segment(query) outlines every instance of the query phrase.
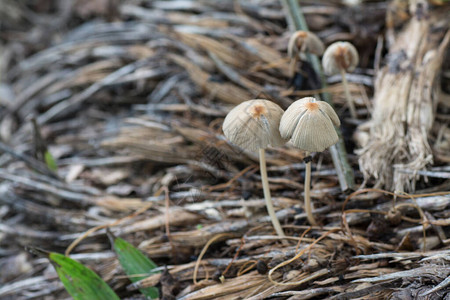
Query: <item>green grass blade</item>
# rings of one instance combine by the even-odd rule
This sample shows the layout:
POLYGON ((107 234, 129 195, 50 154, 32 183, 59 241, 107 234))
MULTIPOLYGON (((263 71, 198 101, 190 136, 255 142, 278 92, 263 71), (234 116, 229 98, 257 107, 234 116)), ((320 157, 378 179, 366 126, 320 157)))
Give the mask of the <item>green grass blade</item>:
MULTIPOLYGON (((118 257, 120 263, 125 272, 133 283, 145 278, 152 274, 159 273, 159 271, 151 271, 157 267, 157 266, 154 262, 145 256, 142 252, 131 245, 131 244, 120 238, 114 238, 114 249, 118 257)), ((144 295, 154 299, 159 297, 159 293, 157 288, 153 287, 149 287, 147 288, 141 288, 140 292, 144 295)))
POLYGON ((61 254, 55 253, 50 253, 49 258, 53 266, 54 266, 59 277, 69 294, 76 300, 90 300, 94 299, 99 300, 121 300, 110 287, 107 283, 102 280, 95 272, 74 260, 61 254))
POLYGON ((45 162, 48 168, 52 171, 56 172, 58 168, 57 165, 57 164, 54 158, 48 150, 47 150, 44 155, 45 162))

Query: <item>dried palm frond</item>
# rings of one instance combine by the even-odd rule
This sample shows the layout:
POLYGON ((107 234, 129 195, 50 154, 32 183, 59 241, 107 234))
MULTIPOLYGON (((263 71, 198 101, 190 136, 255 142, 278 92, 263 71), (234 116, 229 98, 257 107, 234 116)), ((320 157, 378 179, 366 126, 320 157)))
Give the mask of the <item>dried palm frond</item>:
POLYGON ((367 141, 358 151, 360 167, 364 174, 366 180, 373 177, 376 181, 376 186, 385 187, 390 190, 411 191, 415 190, 415 183, 418 178, 417 172, 423 170, 433 162, 433 156, 429 142, 429 133, 433 125, 437 105, 439 101, 438 74, 445 55, 445 50, 450 42, 450 32, 448 32, 448 24, 437 30, 433 24, 445 24, 441 22, 449 16, 445 13, 434 15, 433 19, 419 19, 415 17, 411 19, 404 31, 400 33, 390 51, 388 63, 380 72, 376 79, 373 116, 368 124, 367 141), (403 170, 413 170, 407 173, 403 170))

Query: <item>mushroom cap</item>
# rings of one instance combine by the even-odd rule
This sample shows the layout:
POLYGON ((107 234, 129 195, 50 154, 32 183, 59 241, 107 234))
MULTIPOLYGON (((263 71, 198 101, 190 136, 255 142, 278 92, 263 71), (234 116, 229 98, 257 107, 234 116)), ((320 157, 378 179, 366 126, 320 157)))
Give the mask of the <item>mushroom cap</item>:
POLYGON ((297 31, 291 35, 288 45, 288 55, 292 58, 300 52, 309 52, 315 54, 319 56, 323 54, 325 48, 323 42, 313 33, 308 31, 304 31, 300 30, 301 31, 297 31))
POLYGON ((287 140, 282 139, 279 132, 279 126, 281 117, 284 111, 276 104, 268 100, 258 99, 254 99, 243 102, 231 110, 227 115, 223 124, 223 131, 227 139, 232 143, 244 149, 254 152, 266 148, 270 145, 276 147, 285 144, 287 140))
POLYGON ((358 64, 359 60, 359 56, 357 50, 350 42, 336 42, 332 44, 326 49, 322 59, 322 64, 325 74, 330 75, 338 74, 342 69, 347 72, 352 72, 358 64))
POLYGON ((340 126, 340 121, 334 109, 327 103, 323 101, 318 101, 312 97, 307 97, 298 100, 291 104, 282 116, 279 129, 282 137, 291 140, 294 146, 303 150, 311 152, 321 152, 337 142, 339 138, 334 126, 340 126))

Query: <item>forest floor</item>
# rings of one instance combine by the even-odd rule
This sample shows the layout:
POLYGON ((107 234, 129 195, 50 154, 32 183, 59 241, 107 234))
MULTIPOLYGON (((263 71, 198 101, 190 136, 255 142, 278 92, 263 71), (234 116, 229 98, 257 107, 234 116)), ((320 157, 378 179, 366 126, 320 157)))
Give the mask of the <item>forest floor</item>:
MULTIPOLYGON (((264 0, 164 1, 130 0, 60 1, 52 0, 24 1, 2 0, 0 8, 0 299, 71 299, 48 259, 27 251, 32 248, 67 254, 97 272, 122 299, 144 299, 137 287, 157 286, 163 299, 450 299, 450 88, 450 61, 445 59, 426 78, 440 78, 435 86, 418 85, 430 93, 430 127, 422 131, 427 141, 426 167, 408 177, 407 194, 393 188, 398 185, 377 182, 377 174, 368 174, 370 159, 361 158, 361 140, 370 139, 368 127, 373 123, 377 82, 384 67, 395 60, 391 47, 414 18, 421 23, 444 12, 449 16, 449 5, 431 4, 411 7, 400 1, 366 1, 350 7, 339 1, 301 1, 301 8, 309 28, 327 45, 340 40, 352 42, 359 52, 359 65, 348 77, 350 92, 356 104, 357 119, 350 116, 340 75, 327 77, 327 88, 314 83, 314 65, 304 61, 292 78, 287 46, 294 29, 285 6, 289 1, 264 0), (269 182, 275 209, 287 237, 277 237, 266 211, 257 155, 235 148, 222 134, 223 117, 236 105, 248 99, 270 99, 285 109, 298 98, 327 93, 342 123, 340 128, 354 182, 344 187, 330 150, 312 154, 311 196, 319 226, 309 226, 303 204, 305 168, 304 153, 291 144, 267 150, 269 182), (137 247, 157 264, 162 272, 132 285, 124 273, 106 235, 106 228, 137 247)), ((432 23, 437 46, 427 55, 448 53, 448 21, 432 23)), ((388 144, 377 149, 380 154, 391 151, 388 144)), ((388 171, 395 163, 387 161, 388 171)))

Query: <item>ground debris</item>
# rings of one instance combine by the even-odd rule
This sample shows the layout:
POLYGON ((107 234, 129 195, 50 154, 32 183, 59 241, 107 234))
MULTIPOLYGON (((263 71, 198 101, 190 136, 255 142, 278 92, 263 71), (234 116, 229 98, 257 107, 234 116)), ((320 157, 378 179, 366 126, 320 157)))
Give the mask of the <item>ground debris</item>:
MULTIPOLYGON (((424 11, 415 7, 411 13, 398 1, 362 2, 351 7, 334 1, 302 2, 302 10, 311 30, 327 44, 340 40, 351 41, 358 49, 362 61, 348 79, 350 92, 355 100, 358 120, 348 117, 341 78, 330 77, 324 90, 299 90, 292 86, 287 49, 290 33, 281 0, 152 1, 133 0, 59 1, 4 0, 0 6, 0 265, 0 299, 66 299, 68 295, 48 261, 24 250, 32 246, 61 253, 67 251, 71 257, 93 269, 124 299, 142 299, 138 288, 157 286, 163 299, 447 299, 450 295, 450 255, 449 106, 445 86, 450 81, 444 49, 449 40, 448 25, 438 21, 450 5, 428 4, 428 18, 421 18, 424 11), (267 149, 269 181, 277 216, 287 237, 276 237, 265 209, 257 155, 230 144, 222 134, 223 117, 237 104, 253 98, 270 99, 285 109, 297 98, 326 92, 331 93, 359 190, 343 194, 329 151, 312 154, 311 196, 315 205, 313 212, 322 226, 309 227, 303 205, 304 153, 288 144, 283 147, 267 149), (140 249, 156 262, 162 272, 130 284, 106 238, 106 229, 140 249), (377 185, 391 190, 392 185, 416 189, 410 194, 363 187, 377 185), (400 103, 390 92, 401 87, 409 103, 400 103), (431 89, 442 68, 442 94, 431 89), (412 29, 421 29, 412 44, 408 34, 412 29), (401 38, 406 38, 407 52, 397 49, 401 38), (391 126, 403 137, 383 133, 391 126), (45 160, 46 150, 57 165, 53 167, 45 160), (364 147, 355 155, 356 143, 364 147), (385 113, 386 104, 393 110, 385 113)), ((296 79, 306 80, 304 72, 306 62, 296 79)))

